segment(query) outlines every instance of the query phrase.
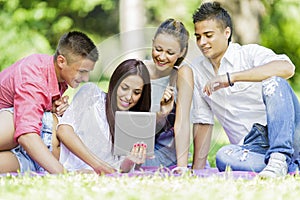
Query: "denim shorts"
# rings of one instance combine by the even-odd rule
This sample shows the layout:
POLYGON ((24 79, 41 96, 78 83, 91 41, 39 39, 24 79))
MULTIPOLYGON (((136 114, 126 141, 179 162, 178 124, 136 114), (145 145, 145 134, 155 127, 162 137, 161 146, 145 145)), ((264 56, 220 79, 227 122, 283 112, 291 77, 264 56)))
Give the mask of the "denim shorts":
MULTIPOLYGON (((45 171, 38 163, 31 159, 31 158, 23 148, 19 144, 18 146, 11 150, 11 151, 17 158, 19 162, 20 168, 20 172, 22 173, 28 171, 43 172, 45 171)), ((41 127, 40 135, 43 141, 50 151, 52 151, 52 136, 53 118, 53 114, 50 112, 46 112, 43 114, 42 121, 42 129, 41 127)), ((12 113, 13 113, 14 109, 12 108, 4 108, 6 109, 1 109, 0 111, 8 111, 12 113)))

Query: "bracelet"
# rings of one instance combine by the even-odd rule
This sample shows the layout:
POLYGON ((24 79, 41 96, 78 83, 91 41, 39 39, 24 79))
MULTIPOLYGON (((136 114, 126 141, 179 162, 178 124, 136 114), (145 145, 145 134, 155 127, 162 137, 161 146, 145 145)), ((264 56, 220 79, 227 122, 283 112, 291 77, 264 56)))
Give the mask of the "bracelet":
POLYGON ((229 85, 229 86, 233 87, 232 86, 235 84, 231 82, 229 73, 227 72, 226 72, 229 85))

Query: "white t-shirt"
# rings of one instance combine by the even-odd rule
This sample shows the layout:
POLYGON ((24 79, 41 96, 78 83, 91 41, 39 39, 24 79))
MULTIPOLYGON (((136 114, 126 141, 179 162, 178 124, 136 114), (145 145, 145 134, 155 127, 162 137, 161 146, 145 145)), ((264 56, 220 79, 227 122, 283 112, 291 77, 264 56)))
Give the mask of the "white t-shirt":
MULTIPOLYGON (((170 80, 170 76, 166 76, 156 79, 151 79, 151 112, 156 112, 160 111, 160 102, 163 96, 165 90, 169 84, 170 80)), ((175 91, 174 97, 176 102, 176 98, 177 92, 176 88, 174 88, 174 93, 175 91)))
MULTIPOLYGON (((74 131, 81 139, 86 146, 96 155, 101 159, 117 169, 119 168, 121 160, 116 160, 112 154, 111 145, 109 126, 106 115, 105 109, 106 93, 100 90, 98 86, 92 83, 87 83, 81 87, 74 97, 71 104, 64 114, 59 123, 60 124, 67 124, 73 127, 74 131)), ((92 168, 76 156, 67 148, 61 143, 60 161, 67 170, 72 171, 83 169, 92 169, 92 168)))
MULTIPOLYGON (((259 123, 266 126, 266 115, 265 106, 262 99, 262 86, 261 82, 236 82, 233 87, 224 88, 212 93, 212 95, 208 96, 202 92, 206 83, 215 76, 215 73, 212 65, 206 57, 202 56, 193 61, 192 67, 194 74, 194 90, 192 116, 192 123, 199 123, 214 124, 214 117, 216 117, 224 129, 229 139, 232 144, 241 144, 245 136, 251 129, 254 123, 259 123)), ((271 50, 255 44, 251 44, 242 46, 235 43, 230 43, 228 48, 223 57, 219 68, 218 75, 246 70, 258 66, 268 63, 275 60, 286 60, 291 62, 289 58, 285 55, 277 55, 271 50)))

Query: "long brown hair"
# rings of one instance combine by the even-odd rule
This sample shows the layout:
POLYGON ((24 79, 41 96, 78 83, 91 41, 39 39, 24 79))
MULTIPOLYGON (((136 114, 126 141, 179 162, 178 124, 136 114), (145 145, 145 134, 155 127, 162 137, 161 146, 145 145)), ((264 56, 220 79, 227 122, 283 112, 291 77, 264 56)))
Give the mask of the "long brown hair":
POLYGON ((128 59, 119 64, 113 73, 110 80, 109 85, 106 101, 106 112, 107 118, 109 125, 112 144, 114 144, 115 114, 117 107, 116 101, 117 99, 117 90, 121 82, 127 77, 131 75, 137 75, 141 77, 144 83, 141 96, 139 100, 136 105, 128 111, 134 111, 149 112, 151 105, 151 93, 150 76, 148 70, 143 62, 139 60, 133 59, 128 59))

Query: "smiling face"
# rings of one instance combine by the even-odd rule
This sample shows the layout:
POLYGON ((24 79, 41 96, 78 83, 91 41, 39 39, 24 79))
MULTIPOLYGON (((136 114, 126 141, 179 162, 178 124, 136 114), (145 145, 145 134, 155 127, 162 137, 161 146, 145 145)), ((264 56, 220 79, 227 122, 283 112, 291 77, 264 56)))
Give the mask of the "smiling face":
POLYGON ((138 102, 142 94, 143 90, 144 83, 141 77, 137 75, 131 75, 123 79, 123 80, 120 84, 117 89, 117 104, 118 110, 125 111, 130 109, 135 106, 138 102))
POLYGON ((212 61, 216 63, 220 63, 219 62, 226 51, 226 50, 228 46, 228 39, 230 36, 231 31, 229 27, 223 28, 222 27, 216 20, 206 20, 202 21, 199 21, 195 23, 195 31, 196 41, 199 48, 203 54, 205 56, 212 61))
POLYGON ((153 40, 152 55, 153 60, 158 70, 163 71, 167 69, 172 69, 174 66, 178 58, 182 56, 184 52, 182 51, 181 50, 179 41, 172 35, 165 33, 161 33, 163 34, 158 34, 156 38, 153 40))
POLYGON ((86 58, 82 58, 81 56, 76 56, 72 62, 68 62, 68 60, 63 55, 59 55, 57 58, 57 64, 59 67, 59 81, 66 81, 66 82, 70 87, 74 88, 78 87, 81 82, 87 82, 89 79, 89 74, 94 68, 95 64, 96 63, 91 60, 86 58))

